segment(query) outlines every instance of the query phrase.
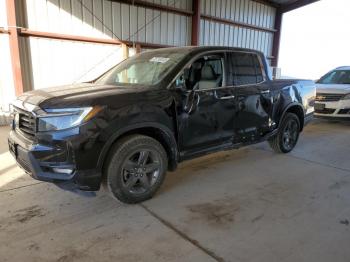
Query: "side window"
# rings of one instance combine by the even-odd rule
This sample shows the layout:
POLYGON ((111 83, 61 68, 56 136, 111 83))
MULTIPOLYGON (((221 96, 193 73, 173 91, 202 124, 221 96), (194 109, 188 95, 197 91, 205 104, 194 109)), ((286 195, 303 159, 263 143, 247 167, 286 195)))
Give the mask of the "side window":
POLYGON ((259 83, 263 81, 263 74, 260 62, 257 55, 249 53, 239 52, 235 52, 230 54, 230 67, 229 80, 232 85, 244 85, 255 84, 259 83))
POLYGON ((323 84, 329 84, 333 82, 334 82, 335 78, 336 74, 337 76, 337 71, 332 71, 334 72, 329 73, 320 79, 322 80, 318 81, 321 82, 323 84))
POLYGON ((255 66, 256 79, 256 83, 260 83, 264 80, 263 76, 263 72, 262 69, 263 69, 259 59, 257 55, 253 54, 252 54, 254 66, 255 66))
POLYGON ((216 55, 210 55, 204 56, 200 58, 193 62, 189 69, 189 74, 188 78, 186 82, 187 89, 210 89, 222 86, 223 80, 223 55, 220 54, 216 55))

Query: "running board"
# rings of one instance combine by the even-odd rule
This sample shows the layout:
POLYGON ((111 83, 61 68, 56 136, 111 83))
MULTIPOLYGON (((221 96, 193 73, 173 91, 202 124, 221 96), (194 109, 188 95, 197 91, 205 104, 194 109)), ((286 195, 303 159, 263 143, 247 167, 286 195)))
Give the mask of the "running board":
POLYGON ((217 152, 230 150, 234 149, 238 149, 242 147, 263 142, 274 136, 278 133, 278 129, 276 129, 257 140, 251 142, 237 143, 236 144, 230 143, 226 143, 218 145, 208 148, 204 149, 194 152, 181 152, 180 155, 180 161, 188 160, 201 156, 217 152))

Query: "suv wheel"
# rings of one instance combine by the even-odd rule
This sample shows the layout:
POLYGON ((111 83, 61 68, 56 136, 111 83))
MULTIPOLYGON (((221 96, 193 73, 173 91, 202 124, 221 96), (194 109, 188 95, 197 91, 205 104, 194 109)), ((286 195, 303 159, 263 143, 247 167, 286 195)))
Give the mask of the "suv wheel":
POLYGON ((269 141, 270 146, 275 152, 280 153, 288 153, 293 150, 293 149, 297 143, 299 137, 300 129, 300 122, 298 116, 293 113, 287 113, 282 122, 279 128, 279 130, 276 136, 272 137, 269 141))
POLYGON ((151 198, 158 189, 164 180, 167 169, 167 164, 168 162, 167 155, 162 145, 156 140, 150 137, 139 135, 133 135, 123 138, 117 142, 111 151, 105 172, 104 184, 111 195, 124 203, 136 203, 144 201, 151 198))

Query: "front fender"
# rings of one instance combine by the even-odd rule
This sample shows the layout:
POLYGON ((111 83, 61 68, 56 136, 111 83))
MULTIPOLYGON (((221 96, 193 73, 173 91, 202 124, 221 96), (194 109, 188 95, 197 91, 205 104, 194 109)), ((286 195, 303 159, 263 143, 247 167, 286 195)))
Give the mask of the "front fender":
POLYGON ((99 169, 102 169, 106 158, 112 146, 119 138, 128 133, 135 130, 141 130, 147 128, 151 128, 155 130, 159 130, 162 134, 165 139, 169 149, 171 152, 170 159, 174 167, 169 169, 175 169, 178 161, 178 150, 177 143, 172 130, 168 127, 157 122, 144 122, 140 123, 135 123, 131 124, 119 129, 112 134, 105 143, 100 153, 97 165, 99 169))

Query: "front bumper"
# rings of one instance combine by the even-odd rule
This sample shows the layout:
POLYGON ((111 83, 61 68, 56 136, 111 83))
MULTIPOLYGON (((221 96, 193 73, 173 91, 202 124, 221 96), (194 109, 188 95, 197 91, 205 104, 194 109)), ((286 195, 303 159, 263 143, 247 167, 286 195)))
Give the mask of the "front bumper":
POLYGON ((340 101, 330 102, 316 101, 315 104, 315 108, 316 108, 315 112, 315 116, 319 118, 337 119, 342 120, 350 119, 350 100, 338 100, 340 101))
POLYGON ((41 144, 26 138, 16 131, 12 130, 8 138, 9 150, 15 158, 18 165, 22 168, 33 178, 42 181, 51 182, 56 184, 63 188, 70 189, 70 191, 74 191, 76 189, 87 191, 95 191, 99 190, 101 177, 101 174, 95 170, 80 170, 76 168, 72 151, 68 146, 56 145, 50 146, 41 144), (62 170, 72 170, 68 173, 62 173, 62 170))

